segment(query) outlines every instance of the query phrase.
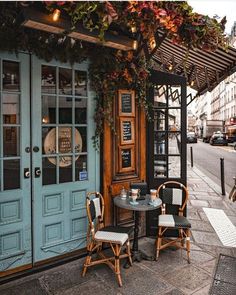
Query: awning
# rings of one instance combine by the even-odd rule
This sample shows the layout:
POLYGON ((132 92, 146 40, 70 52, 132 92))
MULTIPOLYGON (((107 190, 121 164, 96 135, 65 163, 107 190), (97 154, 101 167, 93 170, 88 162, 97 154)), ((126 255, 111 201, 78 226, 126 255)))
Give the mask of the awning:
POLYGON ((236 71, 236 49, 229 47, 226 51, 220 48, 219 48, 214 52, 208 52, 198 49, 194 50, 190 50, 187 56, 187 49, 183 46, 174 44, 166 37, 161 43, 152 56, 152 60, 155 61, 155 69, 180 75, 185 76, 189 86, 197 91, 197 95, 201 95, 207 91, 211 91, 222 81, 227 77, 236 71))

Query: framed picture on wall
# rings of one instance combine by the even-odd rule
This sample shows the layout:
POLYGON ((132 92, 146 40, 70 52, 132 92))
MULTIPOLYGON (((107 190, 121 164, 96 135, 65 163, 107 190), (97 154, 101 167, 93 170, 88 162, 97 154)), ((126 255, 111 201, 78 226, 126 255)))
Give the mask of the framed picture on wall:
POLYGON ((118 92, 119 110, 119 116, 126 116, 131 117, 135 116, 135 98, 134 91, 130 90, 119 90, 118 92))
POLYGON ((131 146, 119 147, 119 172, 130 172, 135 170, 134 164, 135 166, 135 160, 134 145, 129 145, 131 146))
POLYGON ((135 140, 135 135, 134 122, 134 118, 120 118, 120 135, 121 145, 129 144, 133 144, 135 140))

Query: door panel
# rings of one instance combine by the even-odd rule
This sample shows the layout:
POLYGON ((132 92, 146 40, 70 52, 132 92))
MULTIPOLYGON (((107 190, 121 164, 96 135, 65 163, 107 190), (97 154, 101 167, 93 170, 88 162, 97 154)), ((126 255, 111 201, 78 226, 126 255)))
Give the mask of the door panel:
MULTIPOLYGON (((149 99, 153 106, 153 120, 148 123, 148 129, 147 148, 148 152, 147 157, 148 177, 149 188, 156 188, 166 181, 173 180, 186 184, 186 81, 184 77, 156 71, 153 71, 151 79, 154 86, 149 92, 149 99)), ((159 209, 152 212, 148 212, 147 217, 147 235, 156 236, 157 232, 159 209)), ((175 214, 177 213, 175 209, 167 207, 167 210, 174 210, 170 213, 175 214)))
POLYGON ((34 213, 33 225, 34 231, 34 262, 36 262, 85 247, 86 243, 87 220, 85 203, 87 191, 98 190, 99 172, 98 157, 91 141, 94 129, 93 117, 94 105, 92 100, 93 94, 88 87, 87 64, 85 63, 71 67, 69 64, 62 64, 55 62, 48 64, 33 57, 32 64, 32 90, 32 124, 33 132, 32 137, 33 147, 32 162, 34 175, 33 179, 34 213))
POLYGON ((29 55, 20 53, 17 57, 9 54, 0 53, 0 75, 1 79, 0 88, 0 276, 6 271, 20 266, 25 267, 31 265, 32 261, 31 236, 31 185, 29 175, 28 178, 24 177, 24 171, 28 170, 30 174, 30 154, 26 147, 30 147, 30 125, 29 118, 30 114, 29 73, 29 55))

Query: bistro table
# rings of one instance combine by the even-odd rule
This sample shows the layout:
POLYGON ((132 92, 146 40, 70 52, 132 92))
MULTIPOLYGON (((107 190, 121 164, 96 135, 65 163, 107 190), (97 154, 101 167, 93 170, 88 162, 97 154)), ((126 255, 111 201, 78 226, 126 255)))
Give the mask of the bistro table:
MULTIPOLYGON (((134 211, 135 218, 134 235, 133 243, 132 248, 132 260, 140 262, 143 259, 148 260, 152 260, 155 258, 153 257, 147 256, 146 254, 139 250, 138 245, 139 224, 140 216, 140 212, 155 210, 161 206, 162 202, 160 198, 156 198, 155 205, 151 205, 150 202, 150 195, 145 195, 141 200, 137 200, 138 204, 134 205, 130 203, 132 200, 128 195, 126 199, 121 198, 121 196, 115 196, 114 199, 114 205, 120 208, 121 208, 134 211)), ((126 263, 125 267, 130 267, 126 263)))

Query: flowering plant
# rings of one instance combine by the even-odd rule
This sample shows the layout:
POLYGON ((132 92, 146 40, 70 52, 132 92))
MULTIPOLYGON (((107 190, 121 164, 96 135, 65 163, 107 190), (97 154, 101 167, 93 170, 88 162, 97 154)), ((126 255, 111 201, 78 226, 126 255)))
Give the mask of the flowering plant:
POLYGON ((96 123, 94 141, 97 146, 99 136, 103 131, 103 123, 105 119, 114 130, 112 107, 117 89, 131 89, 135 90, 137 103, 144 108, 148 117, 150 104, 146 101, 146 90, 151 66, 150 57, 145 52, 144 48, 155 35, 158 29, 163 31, 172 42, 183 45, 190 49, 195 48, 211 51, 216 50, 218 46, 226 47, 227 39, 224 33, 225 18, 219 22, 214 18, 194 13, 187 2, 163 1, 107 1, 103 2, 93 1, 60 1, 26 2, 0 2, 0 49, 14 51, 24 50, 29 51, 48 61, 54 58, 61 61, 80 62, 86 58, 91 60, 89 72, 91 83, 96 93, 97 106, 94 118, 96 123), (119 31, 137 39, 138 45, 138 50, 125 52, 79 41, 72 40, 70 37, 32 30, 19 25, 17 20, 23 6, 31 6, 49 13, 58 8, 62 16, 71 20, 71 30, 75 30, 77 23, 82 23, 85 28, 91 31, 97 30, 100 41, 104 41, 105 32, 112 27, 118 28, 119 31))

